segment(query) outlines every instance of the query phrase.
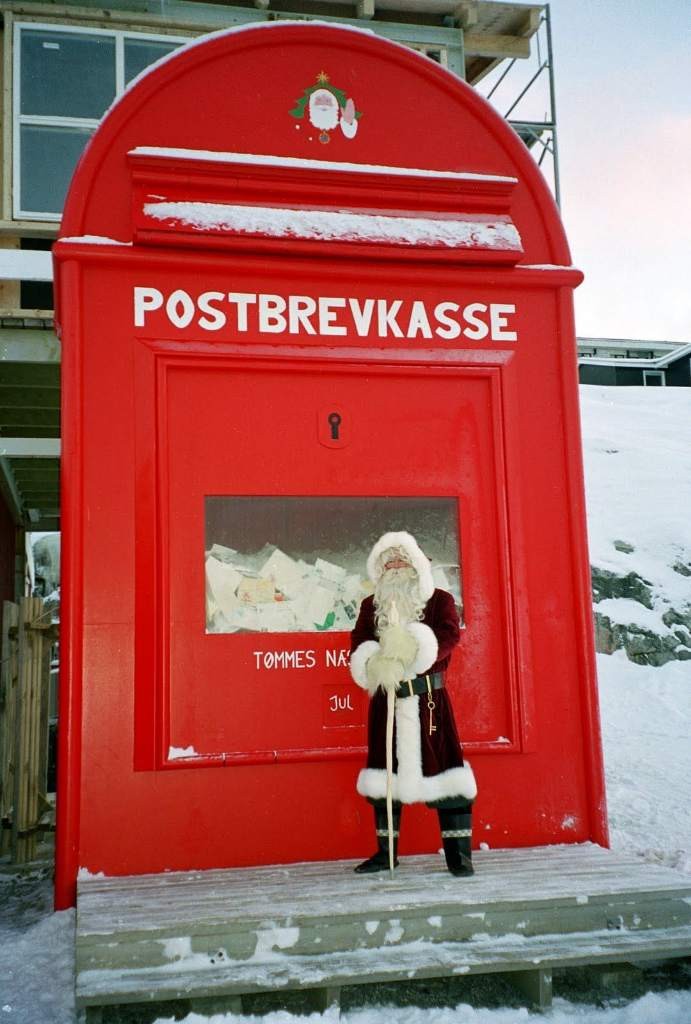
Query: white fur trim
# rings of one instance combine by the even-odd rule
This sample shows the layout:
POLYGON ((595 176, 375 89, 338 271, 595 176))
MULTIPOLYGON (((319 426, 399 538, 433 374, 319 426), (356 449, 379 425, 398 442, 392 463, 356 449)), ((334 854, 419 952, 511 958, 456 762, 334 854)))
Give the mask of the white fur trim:
POLYGON ((350 670, 353 680, 361 687, 366 690, 372 695, 377 687, 372 687, 368 679, 366 669, 366 664, 373 655, 379 651, 380 647, 378 642, 369 640, 362 643, 352 652, 350 659, 350 670))
MULTIPOLYGON (((396 751, 398 763, 398 772, 392 776, 392 798, 402 803, 428 803, 457 796, 472 801, 477 796, 477 786, 471 766, 467 761, 464 766, 452 768, 435 776, 422 776, 420 728, 419 696, 396 701, 396 751)), ((357 792, 372 799, 384 799, 386 795, 386 771, 382 769, 366 769, 360 772, 357 783, 357 792)))
POLYGON ((381 574, 381 567, 377 565, 379 557, 388 549, 394 547, 399 548, 406 552, 413 566, 417 572, 420 596, 426 602, 432 597, 435 588, 432 575, 431 564, 420 548, 413 536, 404 531, 386 533, 376 542, 367 560, 367 571, 369 579, 376 584, 381 574))
POLYGON ((407 631, 413 636, 419 647, 415 658, 410 668, 410 679, 417 675, 425 673, 437 660, 438 654, 438 642, 436 636, 431 628, 423 623, 417 622, 408 624, 407 631))

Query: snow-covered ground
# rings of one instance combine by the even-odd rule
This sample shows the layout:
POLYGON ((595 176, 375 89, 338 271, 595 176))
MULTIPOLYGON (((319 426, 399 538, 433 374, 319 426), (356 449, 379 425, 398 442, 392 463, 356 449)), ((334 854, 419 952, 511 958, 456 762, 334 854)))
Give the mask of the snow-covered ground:
MULTIPOLYGON (((619 573, 637 572, 652 584, 656 610, 691 603, 691 578, 673 569, 673 565, 691 563, 691 447, 688 442, 691 413, 691 389, 611 388, 589 386, 581 388, 591 562, 619 573), (622 541, 634 551, 617 551, 614 541, 622 541)), ((621 652, 597 656, 612 846, 691 874, 691 662, 675 661, 658 668, 636 665, 621 652)), ((72 989, 74 911, 50 914, 50 882, 47 877, 19 878, 0 871, 0 1024, 74 1024, 72 989)), ((688 1024, 691 1020, 691 973, 651 978, 651 991, 624 1002, 619 999, 605 1006, 595 1006, 593 992, 571 992, 572 1001, 558 999, 549 1014, 537 1015, 515 1006, 485 1009, 460 1001, 452 1007, 382 1005, 344 1010, 342 1024, 523 1024, 688 1024)), ((228 1014, 205 1017, 190 1013, 183 1024, 296 1024, 298 1018, 280 1010, 259 1018, 228 1014)), ((305 1024, 336 1024, 330 1012, 299 1018, 305 1024)))

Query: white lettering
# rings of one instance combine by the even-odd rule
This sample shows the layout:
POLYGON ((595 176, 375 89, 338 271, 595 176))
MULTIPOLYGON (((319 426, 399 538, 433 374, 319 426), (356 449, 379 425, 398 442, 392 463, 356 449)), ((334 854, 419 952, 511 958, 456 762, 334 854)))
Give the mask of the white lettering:
POLYGON ((378 335, 381 337, 387 337, 389 327, 394 337, 403 338, 403 332, 395 319, 401 308, 402 304, 402 300, 394 300, 389 307, 387 301, 380 298, 377 302, 378 326, 378 335))
POLYGON ((424 338, 432 338, 432 333, 424 303, 417 299, 413 304, 407 332, 407 338, 415 338, 420 330, 424 338))
POLYGON ((488 325, 474 314, 479 313, 486 313, 488 308, 486 304, 477 302, 467 305, 463 311, 463 316, 466 323, 471 326, 464 329, 465 336, 474 340, 482 340, 488 335, 489 331, 488 325))
POLYGON ((287 328, 286 318, 283 314, 286 309, 286 301, 281 295, 259 294, 259 332, 264 333, 284 333, 287 328))
POLYGON ((134 287, 134 325, 142 328, 145 324, 145 316, 148 311, 159 309, 163 304, 163 295, 158 289, 142 287, 134 287))
POLYGON ((300 669, 316 667, 316 655, 314 650, 299 650, 263 651, 253 651, 256 669, 281 669, 292 668, 300 669))
POLYGON ((361 307, 359 300, 350 298, 348 302, 353 318, 358 336, 367 336, 369 332, 376 300, 369 298, 365 300, 361 307))
POLYGON ((490 307, 491 339, 497 341, 517 341, 517 332, 505 329, 507 325, 507 316, 503 314, 514 314, 516 310, 515 305, 509 304, 500 304, 492 303, 490 307))
POLYGON ((166 303, 166 312, 172 325, 180 329, 185 328, 191 323, 195 313, 195 306, 194 302, 187 292, 181 289, 176 289, 169 297, 166 303))
POLYGON ((348 667, 349 663, 349 650, 345 648, 326 650, 325 654, 326 656, 325 661, 326 667, 348 667))
POLYGON ((437 327, 435 331, 436 335, 445 340, 452 340, 458 338, 461 333, 461 327, 459 322, 447 314, 452 313, 458 313, 460 308, 457 302, 444 302, 438 304, 434 310, 434 315, 437 321, 441 326, 437 327))
POLYGON ((332 694, 329 699, 330 705, 330 711, 335 712, 340 710, 342 711, 349 710, 353 711, 354 709, 351 703, 351 696, 349 693, 344 697, 340 697, 336 694, 332 694))
POLYGON ((223 311, 216 308, 211 305, 211 301, 222 302, 225 296, 222 292, 209 291, 201 294, 198 300, 198 307, 201 312, 208 315, 199 318, 198 323, 205 330, 213 331, 221 329, 226 325, 227 319, 226 315, 223 311))
POLYGON ((254 293, 242 293, 230 292, 228 295, 228 301, 237 305, 237 330, 245 333, 248 329, 248 306, 256 303, 258 296, 254 293))
POLYGON ((346 303, 345 298, 334 298, 320 297, 318 302, 319 306, 319 333, 322 335, 345 335, 347 331, 345 326, 338 325, 334 323, 337 315, 335 309, 344 307, 346 303))
POLYGON ((517 304, 473 302, 464 305, 446 299, 433 306, 422 299, 360 299, 351 297, 295 295, 211 291, 189 293, 181 288, 168 293, 152 287, 138 286, 133 288, 133 315, 135 328, 148 326, 151 312, 164 309, 170 324, 179 329, 195 325, 204 332, 219 332, 225 329, 241 333, 306 335, 310 336, 341 337, 355 334, 362 338, 414 339, 419 338, 453 341, 462 337, 474 341, 516 342, 519 334, 515 324, 517 304))
POLYGON ((290 295, 288 299, 289 333, 294 334, 298 334, 301 326, 308 335, 315 335, 316 331, 309 318, 315 313, 317 307, 314 299, 307 296, 294 296, 290 295))

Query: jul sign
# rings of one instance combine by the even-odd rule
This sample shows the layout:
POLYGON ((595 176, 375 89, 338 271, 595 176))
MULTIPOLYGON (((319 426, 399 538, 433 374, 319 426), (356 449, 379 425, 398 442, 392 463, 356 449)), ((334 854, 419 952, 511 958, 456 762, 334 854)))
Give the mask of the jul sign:
POLYGON ((335 296, 288 295, 211 290, 193 294, 179 287, 166 293, 155 287, 135 286, 133 290, 133 321, 135 327, 170 325, 180 330, 195 325, 207 332, 229 331, 243 333, 394 338, 456 340, 462 338, 472 341, 514 342, 519 339, 515 324, 516 304, 475 301, 464 303, 448 299, 434 304, 418 299, 335 296))

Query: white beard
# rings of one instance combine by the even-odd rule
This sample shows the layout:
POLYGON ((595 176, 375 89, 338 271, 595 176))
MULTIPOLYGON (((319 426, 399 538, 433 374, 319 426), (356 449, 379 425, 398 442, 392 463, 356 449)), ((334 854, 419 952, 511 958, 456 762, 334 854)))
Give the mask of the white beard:
POLYGON ((313 126, 321 130, 331 130, 335 128, 339 121, 340 112, 337 101, 327 93, 332 100, 328 105, 322 105, 317 102, 319 96, 325 92, 325 90, 319 90, 310 97, 308 112, 310 121, 313 126))
POLYGON ((375 588, 374 595, 375 621, 378 632, 390 624, 391 605, 395 602, 401 625, 405 625, 422 619, 426 602, 421 599, 417 572, 411 567, 406 568, 392 569, 383 572, 375 588))

